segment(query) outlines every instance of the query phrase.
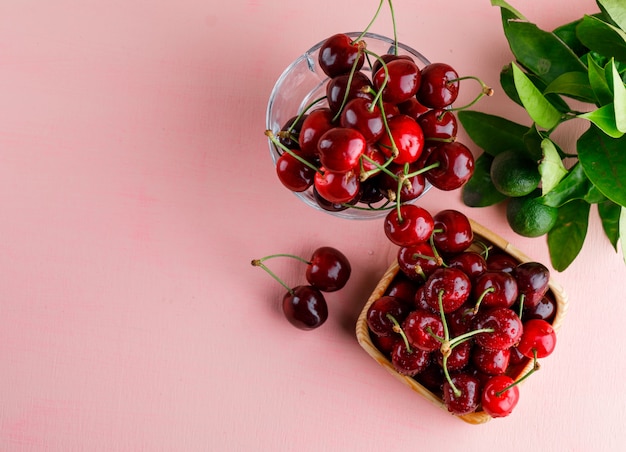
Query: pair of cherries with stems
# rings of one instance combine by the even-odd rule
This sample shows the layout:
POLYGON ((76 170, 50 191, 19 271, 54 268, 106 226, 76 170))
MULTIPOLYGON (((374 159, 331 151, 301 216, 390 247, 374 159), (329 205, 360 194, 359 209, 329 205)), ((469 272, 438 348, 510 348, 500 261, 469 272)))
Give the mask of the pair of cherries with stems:
MULTIPOLYGON (((416 198, 423 192, 426 179, 434 186, 444 190, 454 190, 464 184, 473 174, 473 156, 467 147, 456 141, 457 124, 452 105, 458 95, 460 81, 469 77, 460 77, 452 67, 444 63, 432 63, 420 69, 410 55, 399 55, 394 23, 394 40, 396 44, 388 54, 378 55, 368 50, 364 37, 384 4, 381 0, 375 16, 361 36, 355 39, 340 33, 329 37, 321 46, 318 58, 319 66, 329 78, 326 84, 326 96, 315 100, 288 121, 278 133, 267 130, 266 134, 281 154, 276 163, 277 176, 287 188, 297 192, 312 189, 318 204, 327 210, 360 209, 389 209, 416 198), (366 59, 372 72, 369 76, 363 70, 366 59), (373 206, 385 198, 389 201, 381 206, 373 206)), ((484 95, 490 95, 493 91, 480 81, 483 89, 471 105, 484 95)))
POLYGON ((251 264, 264 270, 287 290, 282 299, 282 311, 289 322, 296 327, 303 330, 311 330, 320 327, 328 319, 328 306, 323 293, 336 292, 345 286, 351 276, 351 266, 347 257, 335 247, 323 246, 314 250, 310 258, 306 259, 292 254, 284 253, 269 255, 259 259, 252 260, 251 264), (305 276, 308 284, 303 284, 292 287, 288 285, 266 265, 266 261, 275 258, 287 258, 294 259, 306 265, 305 276))

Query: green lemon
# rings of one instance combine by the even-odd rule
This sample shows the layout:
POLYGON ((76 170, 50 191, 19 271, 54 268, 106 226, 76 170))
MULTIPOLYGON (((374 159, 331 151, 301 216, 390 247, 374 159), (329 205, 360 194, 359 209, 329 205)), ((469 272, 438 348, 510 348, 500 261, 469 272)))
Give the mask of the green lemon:
POLYGON ((498 191, 507 196, 512 197, 518 197, 527 195, 537 188, 541 179, 537 164, 526 156, 514 150, 507 150, 495 156, 491 165, 490 174, 493 184, 498 191))
POLYGON ((508 223, 514 232, 525 237, 539 237, 549 232, 554 226, 557 220, 558 209, 554 207, 544 205, 538 199, 541 190, 537 190, 526 196, 510 198, 506 208, 506 216, 508 223))

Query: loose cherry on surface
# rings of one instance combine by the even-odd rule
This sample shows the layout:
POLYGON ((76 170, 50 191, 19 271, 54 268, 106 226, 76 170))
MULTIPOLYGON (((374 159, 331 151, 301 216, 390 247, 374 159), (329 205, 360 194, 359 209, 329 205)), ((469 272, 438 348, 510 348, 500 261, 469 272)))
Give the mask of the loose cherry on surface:
POLYGON ((417 95, 418 100, 423 104, 431 108, 440 109, 444 108, 452 104, 457 99, 459 90, 459 77, 457 72, 448 64, 435 62, 427 65, 421 71, 422 76, 420 86, 417 95))
POLYGON ((354 169, 359 165, 361 157, 367 148, 367 144, 363 135, 358 131, 352 128, 334 127, 327 131, 319 137, 318 146, 318 150, 320 157, 320 162, 326 170, 339 173, 346 172, 354 169))
POLYGON ((445 209, 438 212, 433 216, 434 228, 433 241, 436 249, 444 253, 455 254, 465 251, 471 244, 474 237, 472 228, 468 217, 460 211, 453 209, 445 209))
POLYGON ((543 358, 548 356, 552 353, 556 346, 556 333, 552 325, 544 320, 538 319, 531 319, 524 322, 524 330, 518 345, 517 346, 518 351, 525 356, 531 358, 535 356, 535 352, 537 358, 543 358))
POLYGON ((355 42, 348 36, 342 33, 338 33, 326 39, 320 48, 318 58, 318 63, 325 74, 332 78, 339 75, 348 73, 352 70, 360 70, 364 63, 365 58, 362 49, 364 45, 364 41, 355 42))
POLYGON ((499 375, 493 377, 488 380, 483 389, 481 397, 481 406, 484 411, 493 418, 507 417, 512 412, 518 403, 519 399, 519 388, 516 386, 510 386, 515 382, 510 376, 504 375, 499 375))
POLYGON ((400 114, 389 119, 388 124, 389 132, 382 135, 378 143, 381 150, 389 157, 394 158, 394 162, 398 164, 411 163, 415 161, 420 157, 424 144, 424 134, 416 120, 406 115, 400 114), (397 150, 397 155, 395 155, 395 151, 393 146, 394 142, 397 150), (394 139, 392 144, 390 136, 394 139))
POLYGON ((282 308, 287 320, 296 327, 303 330, 311 330, 319 327, 327 320, 328 314, 327 304, 323 295, 317 288, 309 285, 300 285, 287 292, 283 297, 282 308))
POLYGON ((316 248, 311 256, 307 265, 305 275, 308 282, 315 287, 324 292, 334 292, 344 287, 348 281, 351 275, 351 265, 347 257, 340 251, 334 247, 326 246, 316 248))
POLYGON ((426 176, 430 183, 437 188, 444 191, 449 191, 457 189, 463 186, 472 176, 474 172, 475 162, 473 155, 467 146, 457 141, 452 142, 440 142, 432 151, 429 155, 426 161, 427 166, 435 165, 436 167, 427 172, 426 176))
POLYGON ((434 228, 434 223, 431 214, 424 208, 411 204, 403 204, 397 209, 391 210, 386 216, 384 220, 384 230, 386 235, 391 242, 400 246, 408 246, 427 241, 430 237, 434 228))

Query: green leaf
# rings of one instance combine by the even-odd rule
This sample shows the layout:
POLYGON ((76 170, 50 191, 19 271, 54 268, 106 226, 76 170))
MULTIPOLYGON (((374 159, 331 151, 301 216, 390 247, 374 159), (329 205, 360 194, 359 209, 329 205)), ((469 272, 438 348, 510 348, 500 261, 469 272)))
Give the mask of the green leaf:
POLYGON ((512 149, 524 151, 525 145, 522 137, 529 127, 511 121, 501 117, 477 111, 467 110, 462 110, 457 113, 458 118, 466 132, 472 141, 487 153, 494 156, 505 150, 512 149))
POLYGON ((543 152, 541 146, 543 139, 548 136, 536 128, 536 124, 533 124, 526 133, 523 138, 526 148, 526 153, 532 160, 537 161, 541 160, 543 156, 543 152))
POLYGON ((626 206, 626 160, 624 150, 626 146, 626 134, 619 138, 612 138, 604 134, 596 126, 592 126, 577 140, 577 151, 579 159, 589 180, 609 199, 622 206, 626 206))
POLYGON ((501 8, 505 9, 511 13, 514 17, 519 19, 526 20, 526 18, 516 9, 505 1, 503 0, 491 0, 491 5, 493 6, 497 6, 501 8))
POLYGON ((561 113, 549 102, 520 68, 515 64, 513 64, 513 73, 515 85, 519 96, 525 109, 533 120, 539 126, 546 129, 551 129, 557 125, 561 119, 561 113))
MULTIPOLYGON (((581 164, 578 161, 569 171, 565 177, 551 190, 544 195, 540 200, 543 204, 553 207, 559 207, 575 199, 585 199, 589 196, 594 187, 587 177, 581 164)), ((596 198, 596 194, 591 196, 596 198)))
POLYGON ((484 207, 496 204, 508 198, 498 191, 493 184, 490 175, 490 167, 494 157, 484 152, 475 159, 474 172, 472 176, 464 185, 461 193, 464 204, 470 207, 484 207))
MULTIPOLYGON (((523 107, 523 106, 516 89, 513 74, 512 63, 510 63, 503 67, 500 73, 500 85, 509 98, 519 105, 523 107)), ((545 96, 557 109, 563 113, 571 112, 571 108, 558 94, 550 93, 545 96)), ((537 87, 539 91, 543 92, 547 85, 538 77, 536 75, 527 73, 527 76, 533 83, 537 87)))
POLYGON ((558 210, 558 215, 556 224, 548 233, 547 240, 551 262, 553 267, 560 272, 565 270, 575 259, 582 248, 587 233, 590 205, 584 201, 580 200, 575 200, 561 206, 558 210))
POLYGON ((609 86, 607 80, 604 68, 599 65, 591 53, 587 55, 588 67, 588 76, 590 85, 594 93, 596 98, 601 105, 605 105, 613 102, 613 94, 612 90, 609 86))
POLYGON ((582 114, 577 115, 578 118, 587 119, 599 128, 607 135, 613 138, 619 138, 624 134, 618 130, 616 125, 615 110, 613 103, 610 103, 592 111, 582 114))
POLYGON ((542 195, 544 195, 551 191, 561 180, 568 172, 563 163, 555 145, 549 138, 546 138, 542 141, 541 146, 543 153, 543 158, 538 167, 541 178, 542 195))
POLYGON ((553 33, 567 45, 579 58, 586 54, 589 50, 581 43, 576 34, 576 28, 582 19, 578 19, 574 21, 560 26, 553 30, 553 33))
POLYGON ((603 229, 613 248, 617 251, 618 243, 620 236, 619 230, 620 214, 622 210, 622 207, 610 201, 606 201, 598 204, 598 212, 602 222, 603 229))
POLYGON ((543 92, 544 95, 552 93, 564 95, 583 102, 595 103, 595 96, 590 84, 588 74, 584 72, 569 72, 563 74, 555 79, 547 86, 543 92))
POLYGON ((619 231, 622 255, 626 264, 626 208, 622 206, 621 211, 619 225, 619 231))
POLYGON ((602 10, 608 14, 611 18, 615 24, 623 30, 626 30, 626 5, 623 0, 598 0, 598 4, 601 6, 602 10))
POLYGON ((548 84, 558 77, 562 73, 579 71, 586 72, 586 67, 572 50, 560 39, 553 33, 539 29, 535 24, 522 20, 505 8, 501 8, 501 13, 504 32, 512 52, 518 62, 532 73, 540 77, 544 83, 548 84))
POLYGON ((610 79, 612 83, 614 103, 615 123, 618 130, 623 133, 626 133, 626 88, 619 74, 615 65, 614 60, 611 60, 605 69, 605 70, 610 71, 610 76, 608 76, 606 80, 610 79))
POLYGON ((586 47, 603 55, 616 58, 621 61, 626 61, 626 33, 620 29, 603 21, 597 17, 586 15, 577 27, 577 35, 579 39, 586 47))

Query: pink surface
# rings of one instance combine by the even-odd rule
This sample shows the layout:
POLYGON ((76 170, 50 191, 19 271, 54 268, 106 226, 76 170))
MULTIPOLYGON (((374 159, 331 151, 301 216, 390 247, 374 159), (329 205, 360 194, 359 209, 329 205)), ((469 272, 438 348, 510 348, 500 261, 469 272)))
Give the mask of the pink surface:
MULTIPOLYGON (((625 443, 626 397, 622 388, 626 365, 623 342, 625 265, 604 237, 595 214, 580 258, 565 272, 554 275, 570 296, 570 307, 555 354, 543 362, 542 371, 524 384, 520 403, 512 416, 480 426, 467 425, 421 399, 379 367, 355 342, 354 325, 358 312, 395 253, 378 222, 347 222, 308 209, 276 181, 263 132, 266 101, 277 76, 300 52, 334 32, 360 30, 369 22, 378 2, 319 0, 315 2, 234 0, 229 2, 112 0, 105 2, 21 0, 0 3, 0 451, 194 451, 497 450, 617 450, 625 443), (319 331, 300 332, 286 322, 277 306, 284 290, 260 270, 250 266, 250 259, 277 252, 307 255, 318 245, 338 246, 352 260, 353 276, 345 290, 328 296, 331 317, 319 331)), ((399 38, 434 60, 448 61, 461 73, 478 75, 498 89, 498 72, 511 58, 500 26, 499 11, 486 1, 419 2, 395 0, 399 38)), ((434 212, 443 206, 461 209, 541 262, 549 262, 545 240, 522 239, 509 231, 498 208, 469 210, 460 203, 459 194, 432 192, 421 203, 434 212)), ((593 0, 528 0, 515 5, 543 27, 549 28, 597 10, 593 0)), ((480 104, 481 109, 527 122, 525 115, 500 93, 480 104)), ((304 281, 299 266, 276 260, 272 268, 293 284, 304 281)), ((390 34, 389 16, 385 9, 372 31, 390 34)))

